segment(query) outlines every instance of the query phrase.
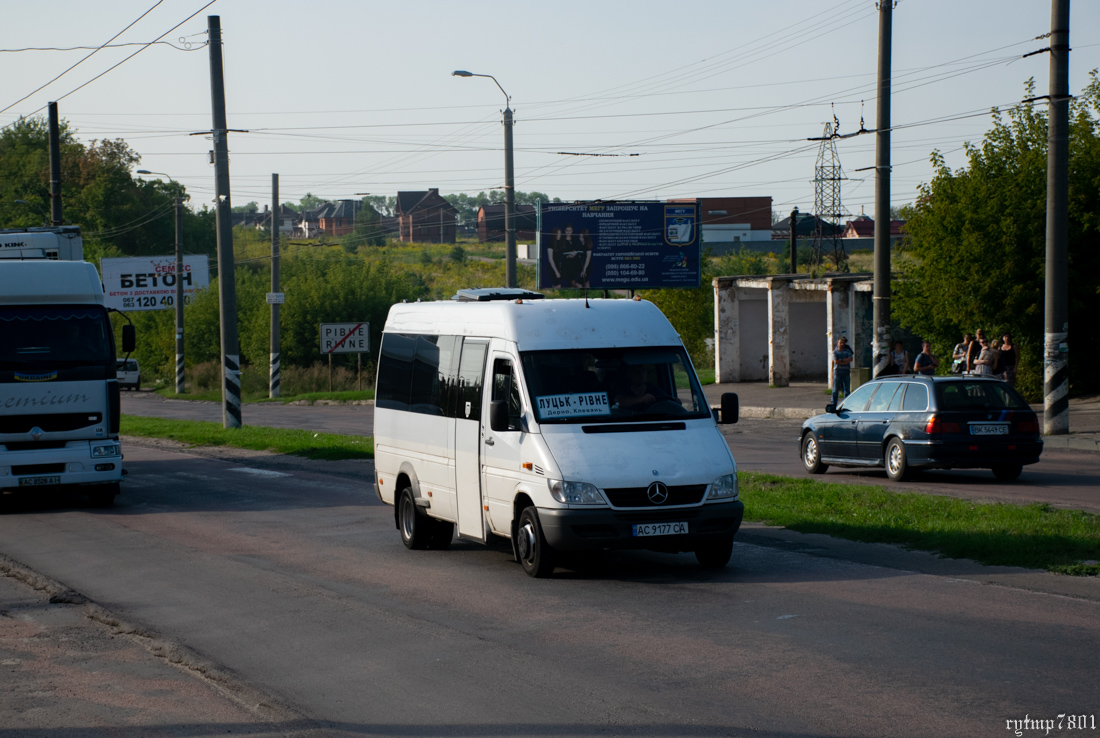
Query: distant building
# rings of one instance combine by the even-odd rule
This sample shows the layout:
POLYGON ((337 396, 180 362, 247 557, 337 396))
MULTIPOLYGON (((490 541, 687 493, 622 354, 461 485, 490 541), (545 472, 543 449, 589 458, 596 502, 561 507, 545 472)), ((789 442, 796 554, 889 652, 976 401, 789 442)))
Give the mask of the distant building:
POLYGON ((771 212, 773 199, 769 196, 763 197, 710 197, 675 199, 667 201, 674 203, 697 203, 702 246, 733 243, 747 241, 768 240, 772 238, 771 212))
POLYGON ((320 232, 333 236, 339 236, 351 234, 354 230, 357 215, 363 206, 362 201, 345 199, 332 203, 327 203, 319 208, 316 215, 320 232))
MULTIPOLYGON (((808 213, 799 213, 797 217, 796 230, 798 239, 806 239, 814 236, 819 220, 816 216, 808 213)), ((771 239, 790 241, 790 218, 788 217, 777 222, 771 226, 771 239)), ((840 235, 842 231, 841 227, 826 221, 821 220, 823 235, 828 236, 840 235)))
MULTIPOLYGON (((845 238, 874 238, 874 220, 867 216, 860 216, 855 219, 847 222, 842 237, 845 238)), ((891 240, 895 240, 903 235, 902 229, 906 221, 900 220, 890 220, 890 236, 891 240)))
MULTIPOLYGON (((278 221, 280 234, 291 235, 294 231, 296 223, 300 216, 298 213, 284 204, 279 206, 279 212, 278 221)), ((259 214, 263 217, 256 223, 256 228, 260 230, 269 230, 271 226, 271 211, 266 204, 262 213, 259 214)))
MULTIPOLYGON (((481 205, 477 213, 477 234, 480 242, 501 242, 506 240, 505 223, 505 212, 506 206, 502 204, 481 205)), ((534 205, 515 205, 515 224, 517 241, 535 241, 538 222, 534 205)))
POLYGON ((456 243, 456 231, 457 211, 448 201, 439 194, 438 188, 433 188, 426 191, 397 192, 396 213, 399 225, 399 240, 407 242, 456 243))

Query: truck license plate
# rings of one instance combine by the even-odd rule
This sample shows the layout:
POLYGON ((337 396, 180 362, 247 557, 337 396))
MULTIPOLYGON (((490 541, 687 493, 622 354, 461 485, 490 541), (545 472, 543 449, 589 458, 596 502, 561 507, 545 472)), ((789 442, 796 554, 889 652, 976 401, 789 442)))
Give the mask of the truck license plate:
POLYGON ((44 476, 42 477, 27 477, 19 479, 19 486, 22 487, 47 486, 60 485, 61 480, 60 476, 44 476))
POLYGON ((669 522, 670 523, 634 524, 632 527, 632 533, 634 537, 684 534, 688 534, 688 526, 686 522, 669 522))
POLYGON ((971 435, 1003 435, 1008 434, 1010 428, 1005 424, 971 424, 971 435))

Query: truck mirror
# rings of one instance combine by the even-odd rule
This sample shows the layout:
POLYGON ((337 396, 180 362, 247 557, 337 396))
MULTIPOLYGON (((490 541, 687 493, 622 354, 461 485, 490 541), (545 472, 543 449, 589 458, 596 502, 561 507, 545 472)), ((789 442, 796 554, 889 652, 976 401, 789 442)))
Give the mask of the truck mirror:
POLYGON ((136 346, 136 336, 134 326, 131 324, 126 324, 122 326, 122 345, 123 353, 129 354, 129 353, 133 352, 136 346))
POLYGON ((500 432, 509 430, 508 413, 508 402, 503 400, 490 401, 490 428, 494 431, 500 432))
POLYGON ((720 410, 721 418, 720 422, 723 424, 733 424, 738 422, 739 416, 739 399, 737 393, 723 393, 721 397, 721 403, 720 410))

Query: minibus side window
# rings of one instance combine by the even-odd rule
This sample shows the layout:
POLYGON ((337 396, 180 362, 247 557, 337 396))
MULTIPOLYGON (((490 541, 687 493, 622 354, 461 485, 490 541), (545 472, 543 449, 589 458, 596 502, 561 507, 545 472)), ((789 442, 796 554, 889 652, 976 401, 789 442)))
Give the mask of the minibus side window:
POLYGON ((409 410, 412 369, 415 348, 414 337, 397 334, 388 333, 383 336, 378 365, 376 393, 376 407, 400 410, 409 410))
POLYGON ((486 342, 472 342, 467 339, 463 344, 459 367, 459 377, 458 400, 454 416, 460 419, 475 420, 481 420, 482 378, 485 367, 485 358, 488 346, 486 342))
POLYGON ((508 401, 508 430, 523 430, 520 423, 521 405, 518 385, 515 379, 511 361, 505 359, 495 359, 493 373, 492 401, 508 401))

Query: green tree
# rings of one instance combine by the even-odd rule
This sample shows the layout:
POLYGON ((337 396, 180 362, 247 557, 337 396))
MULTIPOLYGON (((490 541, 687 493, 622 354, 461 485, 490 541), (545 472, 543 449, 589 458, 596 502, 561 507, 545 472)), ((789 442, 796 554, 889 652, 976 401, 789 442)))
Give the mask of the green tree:
MULTIPOLYGON (((893 290, 893 316, 903 326, 933 341, 941 355, 951 348, 964 332, 983 327, 992 337, 1009 330, 1022 353, 1017 385, 1033 400, 1041 396, 1044 323, 1047 122, 1046 107, 1021 103, 1006 112, 993 111, 993 127, 978 145, 966 145, 967 167, 952 172, 938 151, 931 156, 936 172, 931 182, 923 186, 910 212, 893 290)), ((1097 290, 1100 256, 1100 79, 1094 70, 1089 85, 1071 107, 1069 167, 1069 324, 1083 325, 1100 312, 1100 297, 1097 290)), ((1100 343, 1091 340, 1073 344, 1070 359, 1071 384, 1075 393, 1100 388, 1100 343)), ((1025 97, 1034 96, 1034 82, 1028 81, 1025 97)))
POLYGON ((235 206, 231 207, 231 211, 235 213, 255 213, 259 211, 259 206, 256 201, 252 201, 244 205, 235 206))
POLYGON ((326 202, 325 200, 319 197, 315 196, 311 193, 307 192, 306 195, 301 198, 299 206, 296 208, 299 212, 303 212, 314 209, 326 202))

